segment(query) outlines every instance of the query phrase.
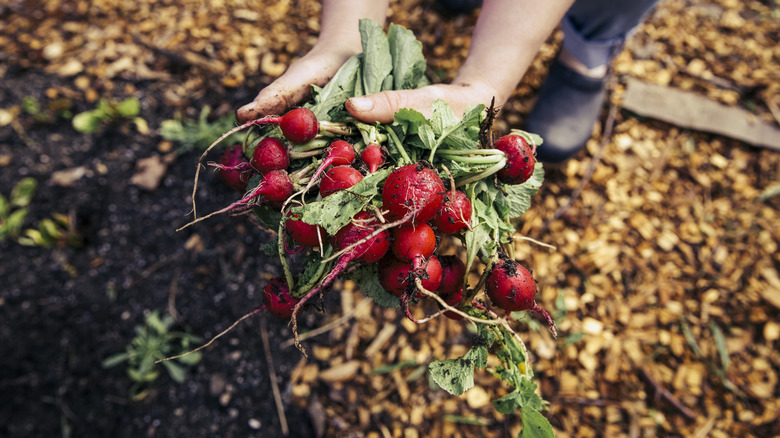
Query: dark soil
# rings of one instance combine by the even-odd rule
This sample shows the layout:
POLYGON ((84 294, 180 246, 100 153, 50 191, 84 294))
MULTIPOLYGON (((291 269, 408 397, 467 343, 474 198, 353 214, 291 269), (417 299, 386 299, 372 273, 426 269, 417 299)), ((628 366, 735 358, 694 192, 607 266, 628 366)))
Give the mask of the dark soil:
MULTIPOLYGON (((123 366, 105 370, 100 364, 106 357, 123 351, 146 313, 156 309, 165 312, 172 293, 180 319, 178 327, 209 338, 262 302, 262 284, 277 269, 256 249, 269 236, 242 218, 223 216, 178 233, 174 230, 187 222, 197 153, 178 156, 157 190, 146 191, 128 183, 135 170, 135 161, 156 154, 156 143, 138 135, 129 123, 109 127, 89 136, 74 131, 68 119, 39 125, 22 118, 24 130, 37 150, 24 144, 11 126, 0 127, 0 153, 13 157, 0 173, 0 190, 6 197, 17 180, 29 175, 40 182, 26 222, 28 226, 56 212, 74 215, 77 233, 85 239, 82 247, 26 247, 9 240, 0 243, 0 390, 4 402, 0 414, 0 436, 16 437, 87 436, 281 436, 280 428, 259 333, 260 319, 250 319, 209 348, 181 386, 163 373, 147 397, 135 403, 127 398, 131 382, 123 366), (67 188, 49 183, 51 173, 79 165, 87 166, 89 173, 67 188), (202 239, 202 251, 185 250, 185 242, 196 234, 202 239)), ((7 72, 0 93, 0 107, 8 107, 57 84, 59 79, 34 69, 7 72)), ((290 371, 302 356, 296 349, 279 350, 278 344, 291 336, 285 323, 268 316, 267 324, 282 393, 290 371)), ((209 211, 227 204, 236 196, 207 173, 198 195, 200 211, 209 211)), ((292 436, 313 436, 307 413, 290 406, 287 414, 292 436)), ((172 115, 152 97, 141 96, 144 117, 153 127, 172 115)))

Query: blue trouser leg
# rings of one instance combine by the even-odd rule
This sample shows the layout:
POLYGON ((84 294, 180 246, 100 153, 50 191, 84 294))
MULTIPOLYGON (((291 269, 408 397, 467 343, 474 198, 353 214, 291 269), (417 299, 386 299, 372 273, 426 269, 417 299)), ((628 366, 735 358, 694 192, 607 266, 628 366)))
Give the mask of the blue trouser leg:
POLYGON ((590 68, 607 64, 620 48, 628 35, 640 24, 647 13, 651 10, 658 0, 577 0, 570 8, 561 23, 564 34, 563 47, 578 60, 590 68))
MULTIPOLYGON (((593 68, 607 65, 622 47, 624 41, 656 4, 658 0, 576 0, 562 19, 561 25, 564 35, 562 46, 567 56, 564 62, 558 56, 552 64, 547 77, 538 95, 537 103, 525 121, 524 129, 541 135, 544 141, 537 151, 537 158, 544 162, 561 162, 575 155, 585 144, 590 137, 595 123, 600 115, 605 97, 605 79, 599 76, 602 69, 593 68)), ((456 12, 473 9, 480 4, 480 0, 437 0, 442 4, 456 12)))
POLYGON ((524 129, 539 134, 544 141, 537 151, 537 158, 544 162, 561 162, 570 158, 580 151, 592 134, 593 127, 601 112, 606 94, 606 79, 593 73, 595 67, 606 66, 622 47, 624 41, 639 24, 647 13, 655 4, 657 0, 577 0, 562 20, 562 29, 564 33, 563 49, 569 57, 564 62, 559 55, 553 62, 546 79, 538 94, 537 102, 525 121, 524 129), (575 68, 571 62, 582 64, 575 68))

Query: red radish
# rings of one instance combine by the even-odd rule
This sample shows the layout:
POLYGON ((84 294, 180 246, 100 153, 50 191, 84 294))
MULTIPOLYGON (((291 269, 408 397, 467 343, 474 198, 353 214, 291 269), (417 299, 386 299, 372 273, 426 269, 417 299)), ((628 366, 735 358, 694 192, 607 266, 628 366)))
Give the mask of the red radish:
POLYGON ((319 131, 319 123, 314 113, 310 110, 306 108, 296 108, 289 111, 282 116, 269 116, 258 119, 243 125, 270 124, 276 124, 280 127, 285 138, 292 143, 301 144, 306 143, 314 139, 319 131))
POLYGON ((515 134, 509 134, 498 139, 494 144, 494 148, 503 151, 507 157, 507 164, 503 169, 497 172, 498 179, 503 183, 513 185, 520 184, 528 180, 532 176, 535 165, 535 158, 533 149, 522 136, 515 134))
POLYGON ((495 261, 486 281, 486 292, 493 304, 507 311, 534 310, 542 314, 555 334, 556 331, 553 320, 547 312, 535 301, 537 290, 536 282, 530 270, 505 256, 495 261))
POLYGON ((352 187, 363 179, 363 175, 358 170, 346 165, 334 167, 327 171, 320 182, 319 189, 320 194, 323 198, 338 191, 352 187))
POLYGON ((262 196, 273 205, 280 205, 292 195, 293 189, 293 183, 285 170, 275 170, 269 172, 264 175, 260 183, 253 193, 253 197, 258 196, 262 196))
POLYGON ((317 118, 311 110, 304 108, 296 108, 283 115, 278 123, 286 139, 294 143, 301 144, 309 142, 315 138, 319 131, 319 124, 317 118))
POLYGON ((414 223, 423 223, 429 221, 441 207, 445 193, 445 189, 442 180, 433 168, 427 163, 422 162, 406 165, 396 169, 389 175, 384 184, 382 194, 383 210, 387 210, 389 219, 394 220, 405 219, 414 223))
MULTIPOLYGON (((417 289, 415 283, 415 278, 420 278, 422 286, 427 290, 434 291, 439 287, 442 279, 442 267, 435 255, 421 262, 418 270, 412 263, 400 260, 392 255, 387 255, 380 262, 378 266, 378 274, 380 283, 386 291, 400 298, 410 294, 417 289)), ((419 292, 414 295, 418 298, 425 296, 419 292)))
POLYGON ((254 173, 248 161, 243 154, 243 148, 241 144, 237 144, 227 149, 223 154, 220 161, 220 165, 217 166, 221 177, 226 184, 231 188, 242 193, 246 191, 248 181, 252 177, 254 173))
POLYGON ((185 226, 185 227, 201 221, 212 216, 230 211, 243 206, 250 206, 260 204, 266 201, 275 207, 279 207, 292 195, 293 187, 293 183, 285 170, 275 170, 265 174, 256 187, 239 200, 222 209, 199 218, 185 226), (253 203, 250 202, 257 197, 257 200, 253 203))
POLYGON ((433 225, 441 232, 445 234, 454 234, 470 226, 470 222, 472 211, 472 206, 467 194, 457 190, 451 190, 445 197, 441 208, 434 217, 432 221, 433 225))
POLYGON ((307 192, 315 184, 321 173, 331 165, 336 166, 349 165, 355 160, 355 151, 351 144, 343 140, 336 140, 327 147, 325 157, 320 165, 316 170, 312 176, 304 191, 307 192))
POLYGON ((293 317, 294 322, 304 303, 313 296, 329 286, 348 266, 352 261, 369 264, 377 262, 388 252, 390 245, 390 233, 385 229, 380 230, 377 235, 371 236, 374 232, 380 229, 381 223, 370 213, 364 211, 356 214, 351 222, 340 229, 331 239, 332 246, 338 251, 346 250, 339 258, 328 275, 315 287, 307 293, 295 307, 293 317))
POLYGON ((288 285, 284 277, 278 277, 269 281, 265 287, 263 292, 264 300, 264 304, 269 313, 281 319, 290 319, 293 313, 293 309, 299 300, 292 297, 289 291, 288 285))
MULTIPOLYGON (((438 257, 442 267, 442 280, 436 292, 449 306, 458 307, 463 296, 463 289, 464 277, 466 273, 466 266, 460 258, 454 255, 447 255, 438 257)), ((461 320, 461 316, 451 311, 444 312, 444 316, 454 320, 461 320)))
POLYGON ((375 143, 369 143, 364 149, 361 154, 361 158, 363 162, 367 165, 369 169, 369 173, 373 173, 377 171, 385 162, 384 154, 382 150, 380 145, 375 143))
POLYGON ((292 219, 288 219, 285 224, 285 228, 295 242, 304 247, 318 247, 320 244, 320 240, 324 241, 327 237, 325 230, 321 226, 308 224, 299 219, 301 215, 288 213, 288 216, 292 219))
MULTIPOLYGON (((377 219, 369 212, 360 212, 354 216, 353 221, 340 229, 332 239, 332 243, 337 250, 342 250, 356 243, 361 241, 373 233, 381 225, 377 219)), ((339 262, 346 258, 365 263, 374 263, 380 260, 387 252, 390 246, 390 233, 386 230, 382 230, 379 234, 364 242, 357 245, 351 250, 345 253, 339 260, 339 262)))
POLYGON ((464 279, 466 272, 466 266, 462 260, 455 255, 439 256, 439 260, 442 267, 442 281, 437 291, 440 296, 445 297, 460 292, 462 294, 464 279))
POLYGON ((278 124, 285 138, 292 143, 301 144, 306 143, 314 139, 319 132, 320 126, 315 114, 309 109, 300 107, 291 110, 281 116, 267 116, 243 124, 230 130, 218 139, 216 143, 232 133, 250 126, 265 124, 278 124))
POLYGON ((419 257, 426 259, 432 255, 436 247, 436 237, 433 230, 429 225, 424 223, 420 224, 406 224, 393 229, 392 233, 394 238, 391 248, 394 255, 400 260, 408 263, 419 257))
POLYGON ((326 168, 331 165, 335 166, 350 165, 355 159, 356 155, 353 146, 345 140, 336 140, 328 146, 325 159, 322 165, 326 168))
POLYGON ((282 141, 273 137, 268 137, 261 140, 257 145, 250 161, 251 165, 259 172, 264 174, 274 170, 286 170, 290 164, 290 158, 288 149, 282 141))
POLYGON ((413 270, 411 263, 405 262, 399 260, 391 254, 387 254, 378 264, 378 279, 383 288, 395 296, 401 297, 410 285, 409 273, 413 270))

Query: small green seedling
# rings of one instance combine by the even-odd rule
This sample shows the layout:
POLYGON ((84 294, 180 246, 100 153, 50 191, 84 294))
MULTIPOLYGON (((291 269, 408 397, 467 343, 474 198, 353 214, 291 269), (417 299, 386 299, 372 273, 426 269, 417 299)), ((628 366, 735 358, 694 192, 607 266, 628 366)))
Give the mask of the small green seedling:
POLYGON ((21 232, 23 223, 28 213, 28 207, 34 195, 37 186, 37 182, 34 178, 29 177, 19 180, 12 190, 9 199, 0 194, 0 241, 10 238, 17 238, 21 232))
POLYGON ((146 122, 143 118, 139 117, 141 107, 140 102, 137 98, 130 97, 118 102, 104 99, 99 100, 96 108, 92 110, 86 111, 75 115, 72 120, 73 127, 79 132, 89 134, 97 132, 102 125, 112 123, 124 119, 130 119, 134 122, 141 133, 148 132, 148 127, 146 122))
MULTIPOLYGON (((140 400, 146 397, 149 389, 155 380, 160 376, 160 370, 154 362, 174 354, 188 352, 192 343, 196 343, 202 341, 199 337, 183 332, 170 331, 175 321, 169 314, 161 318, 157 311, 153 311, 146 318, 144 325, 135 326, 136 335, 127 347, 125 351, 111 356, 105 359, 101 365, 105 368, 111 368, 127 361, 127 374, 134 383, 130 389, 130 397, 135 400, 140 400)), ((193 366, 201 360, 201 353, 195 352, 172 360, 162 362, 170 377, 177 383, 182 383, 186 377, 186 366, 193 366)))
MULTIPOLYGON (((219 136, 224 132, 234 127, 235 121, 235 117, 231 114, 209 121, 210 107, 206 106, 201 110, 198 120, 184 120, 180 114, 177 114, 174 119, 165 120, 161 123, 160 132, 163 138, 180 143, 178 153, 184 153, 192 151, 203 151, 212 143, 214 138, 219 136)), ((233 134, 225 140, 232 143, 242 143, 243 137, 239 134, 233 134)))
POLYGON ((45 218, 41 220, 37 228, 28 228, 24 230, 23 235, 18 236, 18 241, 21 245, 28 246, 35 246, 48 248, 56 246, 68 246, 76 248, 81 247, 83 243, 82 239, 75 229, 74 222, 71 216, 58 213, 53 213, 51 218, 45 218))
POLYGON ((73 103, 71 99, 65 98, 57 98, 49 101, 43 106, 35 97, 28 96, 23 99, 21 107, 23 111, 34 118, 35 122, 42 124, 52 123, 57 119, 69 119, 73 117, 72 109, 73 103))
POLYGON ((14 187, 8 199, 0 193, 0 241, 10 238, 25 246, 51 247, 56 246, 66 246, 78 247, 82 244, 82 240, 75 229, 72 218, 67 215, 57 213, 53 213, 51 218, 45 218, 39 223, 38 228, 29 228, 22 230, 23 223, 28 213, 28 209, 37 188, 37 181, 33 178, 27 177, 20 180, 14 187))

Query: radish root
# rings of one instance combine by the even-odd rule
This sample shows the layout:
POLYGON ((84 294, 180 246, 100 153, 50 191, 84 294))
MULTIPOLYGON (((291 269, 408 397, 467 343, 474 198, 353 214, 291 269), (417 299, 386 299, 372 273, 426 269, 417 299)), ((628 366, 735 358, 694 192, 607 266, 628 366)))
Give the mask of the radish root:
POLYGON ((227 328, 212 338, 206 343, 194 349, 179 355, 169 357, 155 361, 155 365, 163 362, 180 358, 196 352, 208 347, 218 339, 228 333, 240 323, 246 319, 264 310, 266 305, 261 305, 252 311, 244 315, 237 320, 233 323, 227 328))

